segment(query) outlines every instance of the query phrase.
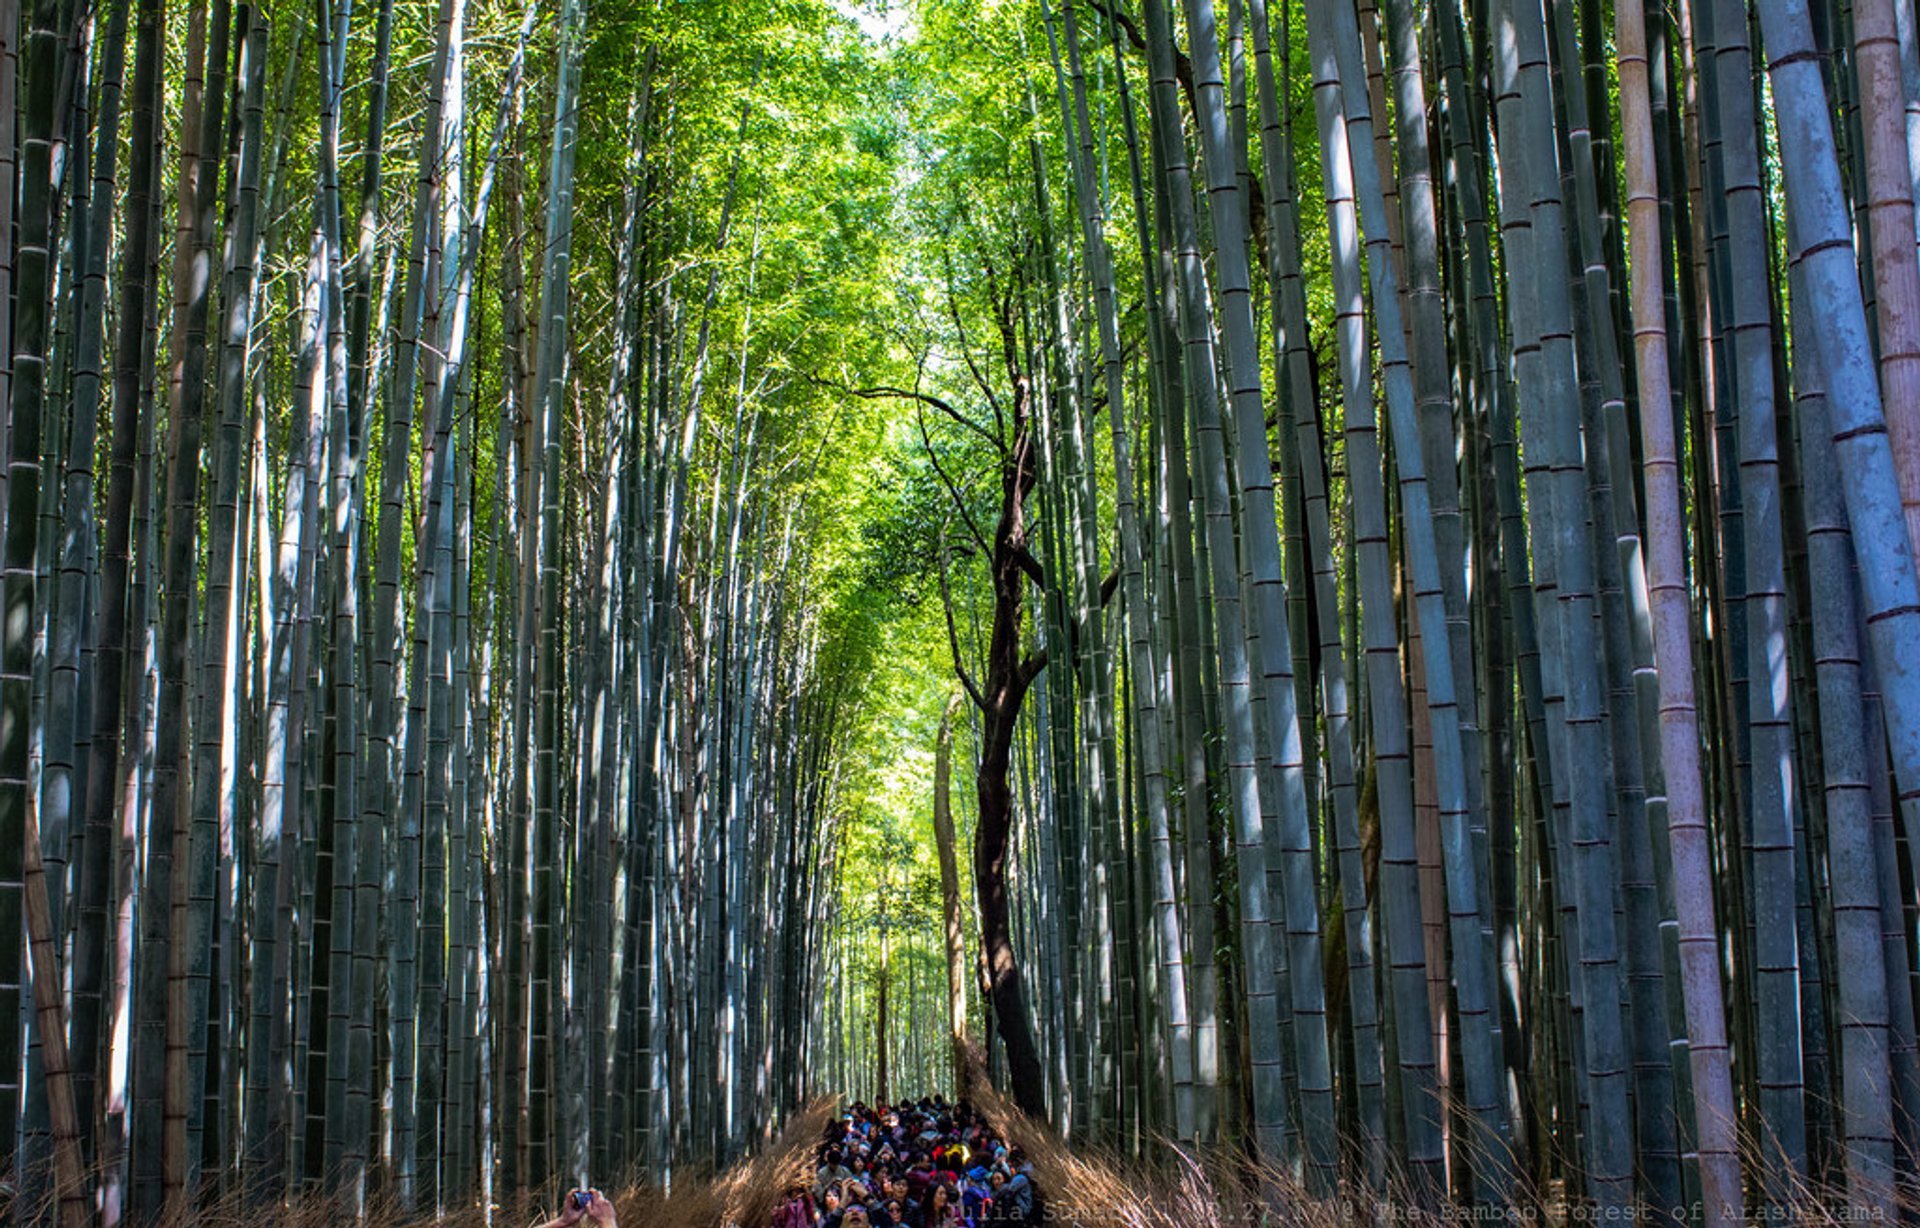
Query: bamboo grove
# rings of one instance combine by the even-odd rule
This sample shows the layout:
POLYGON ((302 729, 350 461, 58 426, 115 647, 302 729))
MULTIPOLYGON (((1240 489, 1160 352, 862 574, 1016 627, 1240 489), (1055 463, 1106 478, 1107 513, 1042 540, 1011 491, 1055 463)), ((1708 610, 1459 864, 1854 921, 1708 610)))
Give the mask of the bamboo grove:
MULTIPOLYGON (((1892 1218, 1915 1197, 1913 718, 1915 492, 1905 315, 1914 265, 1913 14, 1900 6, 1489 4, 1037 3, 921 5, 905 72, 940 74, 907 104, 924 159, 912 204, 935 232, 915 304, 914 384, 859 390, 909 405, 937 482, 925 499, 960 707, 973 725, 976 949, 921 985, 908 1019, 938 1018, 950 984, 974 983, 997 1071, 1021 1106, 1087 1143, 1153 1155, 1161 1138, 1231 1141, 1317 1196, 1387 1190, 1420 1206, 1571 1201, 1589 1214, 1728 1224, 1749 1214, 1892 1218)), ((876 989, 833 1002, 834 1026, 869 1062, 926 1061, 909 1037, 888 1035, 885 966, 876 989)))
POLYGON ((343 1215, 498 1207, 587 1178, 668 1183, 737 1159, 813 1093, 894 1094, 965 1075, 971 1034, 1016 1103, 1081 1145, 1166 1161, 1164 1140, 1223 1149, 1304 1196, 1523 1207, 1723 1225, 1799 1212, 1894 1219, 1920 1199, 1920 31, 1902 0, 926 0, 910 5, 679 2, 0 0, 6 484, 0 570, 0 1092, 14 1215, 144 1225, 234 1196, 258 1207, 326 1198, 343 1215))
MULTIPOLYGON (((840 536, 818 491, 842 473, 814 395, 790 371, 832 360, 859 335, 810 336, 801 312, 826 311, 872 240, 849 227, 801 232, 788 161, 841 149, 837 110, 778 132, 766 116, 818 89, 788 62, 756 94, 751 62, 790 38, 813 54, 861 54, 849 26, 802 6, 778 23, 637 10, 623 19, 562 5, 177 5, 146 1, 8 8, 0 107, 9 117, 8 201, 18 200, 10 428, 5 806, 5 908, 5 1157, 21 1217, 57 1189, 63 1222, 149 1223, 218 1197, 332 1196, 344 1209, 507 1205, 552 1181, 723 1163, 801 1095, 831 751, 847 700, 860 649, 833 611, 842 565, 812 543, 840 536)), ((849 154, 832 185, 855 205, 880 181, 849 154)), ((842 443, 871 428, 844 414, 842 443)))

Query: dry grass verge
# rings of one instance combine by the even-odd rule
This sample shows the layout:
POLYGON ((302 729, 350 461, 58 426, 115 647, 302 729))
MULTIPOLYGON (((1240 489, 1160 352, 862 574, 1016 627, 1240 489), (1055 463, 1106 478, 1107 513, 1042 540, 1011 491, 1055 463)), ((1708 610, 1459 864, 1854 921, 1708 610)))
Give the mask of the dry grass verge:
MULTIPOLYGON (((1523 1228, 1581 1228, 1596 1221, 1553 1191, 1512 1208, 1415 1209, 1364 1191, 1334 1199, 1312 1197, 1287 1175, 1251 1165, 1243 1154, 1226 1150, 1195 1152, 1165 1140, 1155 1145, 1153 1162, 1137 1162, 1070 1146, 1048 1126, 1027 1118, 981 1076, 977 1052, 968 1097, 1002 1138, 1028 1155, 1050 1224, 1070 1228, 1249 1228, 1270 1225, 1298 1228, 1338 1228, 1360 1224, 1434 1224, 1517 1225, 1523 1228)), ((786 1191, 812 1182, 823 1133, 839 1104, 823 1097, 789 1118, 779 1133, 754 1155, 711 1180, 680 1180, 670 1194, 651 1186, 629 1185, 612 1193, 622 1228, 767 1228, 786 1191)), ((196 1211, 170 1218, 160 1228, 320 1228, 351 1221, 336 1202, 320 1197, 264 1208, 235 1195, 196 1211)), ((1789 1223, 1798 1228, 1835 1228, 1862 1223, 1862 1211, 1848 1209, 1843 1191, 1806 1188, 1789 1218, 1748 1207, 1748 1222, 1789 1223)), ((529 1199, 514 1206, 455 1208, 437 1222, 449 1228, 525 1228, 546 1222, 554 1210, 529 1199)), ((371 1208, 364 1222, 372 1228, 408 1228, 433 1222, 384 1203, 371 1208)), ((53 1224, 50 1197, 37 1215, 0 1204, 0 1223, 53 1224)), ((1643 1211, 1633 1222, 1699 1224, 1698 1214, 1676 1218, 1643 1211)), ((1908 1184, 1901 1219, 1920 1215, 1920 1201, 1908 1184)), ((1758 1173, 1758 1156, 1748 1156, 1748 1173, 1758 1173)))

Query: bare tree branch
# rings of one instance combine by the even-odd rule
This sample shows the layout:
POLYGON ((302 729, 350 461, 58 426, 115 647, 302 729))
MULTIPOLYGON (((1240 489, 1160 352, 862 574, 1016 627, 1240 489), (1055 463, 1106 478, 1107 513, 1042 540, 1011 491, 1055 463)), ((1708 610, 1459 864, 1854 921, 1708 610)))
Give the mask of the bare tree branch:
POLYGON ((941 464, 936 451, 933 447, 927 430, 925 416, 923 412, 917 416, 917 423, 925 451, 936 473, 946 490, 955 508, 967 527, 970 535, 983 553, 990 556, 993 550, 987 539, 973 518, 962 495, 941 464))
MULTIPOLYGON (((1003 434, 1005 427, 1005 415, 998 397, 973 358, 970 341, 959 310, 957 293, 954 287, 950 252, 943 248, 942 256, 947 276, 947 294, 949 313, 959 337, 961 355, 974 381, 992 410, 998 427, 1003 434)), ((983 260, 987 273, 991 295, 993 285, 993 267, 990 260, 983 260)))
POLYGON ((939 549, 939 577, 943 611, 948 633, 950 650, 956 675, 972 700, 984 713, 988 707, 985 698, 965 667, 959 645, 947 569, 948 550, 943 525, 942 538, 939 549))
POLYGON ((914 401, 937 410, 961 427, 975 434, 1002 456, 1005 452, 1005 445, 993 432, 967 416, 946 400, 920 391, 888 385, 878 385, 865 388, 858 388, 839 384, 809 376, 810 381, 864 399, 879 399, 894 398, 914 401))

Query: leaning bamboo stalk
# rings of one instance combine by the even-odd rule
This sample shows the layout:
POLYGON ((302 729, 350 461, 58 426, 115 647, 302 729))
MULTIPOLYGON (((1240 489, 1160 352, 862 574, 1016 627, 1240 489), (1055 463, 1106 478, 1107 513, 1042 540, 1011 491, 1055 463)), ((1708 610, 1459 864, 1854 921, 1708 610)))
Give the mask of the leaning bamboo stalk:
MULTIPOLYGON (((402 1206, 412 1206, 418 1169, 418 1121, 424 1110, 417 1105, 416 1072, 421 1050, 419 989, 421 934, 423 841, 421 776, 425 750, 425 632, 431 618, 426 601, 415 602, 416 642, 406 676, 407 717, 402 730, 398 659, 403 637, 400 612, 402 512, 410 475, 423 324, 429 293, 429 237, 439 226, 447 158, 443 117, 462 4, 442 0, 421 136, 397 348, 385 407, 386 417, 376 569, 372 664, 377 675, 397 682, 375 688, 369 712, 368 752, 372 759, 363 823, 392 824, 397 831, 392 964, 393 1141, 396 1194, 402 1206), (391 783, 396 776, 405 782, 397 793, 391 783)), ((416 569, 426 585, 438 547, 433 535, 445 511, 442 464, 447 440, 437 428, 437 415, 421 430, 434 464, 427 483, 427 527, 416 542, 416 569)), ((391 37, 392 3, 382 5, 379 38, 391 37)), ((425 340, 445 354, 443 337, 425 340)))
MULTIPOLYGON (((1418 418, 1422 465, 1428 490, 1449 636, 1442 646, 1453 671, 1473 851, 1484 956, 1491 966, 1494 952, 1491 861, 1478 696, 1476 692, 1461 493, 1456 456, 1456 437, 1441 281, 1439 224, 1427 129, 1428 100, 1418 24, 1406 0, 1390 0, 1384 5, 1393 53, 1394 111, 1389 125, 1381 85, 1369 86, 1377 139, 1397 139, 1401 157, 1397 196, 1390 163, 1382 163, 1381 179, 1390 237, 1397 225, 1404 238, 1392 243, 1396 274, 1402 288, 1413 397, 1418 418)), ((1362 25, 1370 83, 1377 75, 1372 26, 1362 25)), ((1493 1019, 1496 1045, 1501 1035, 1498 1015, 1493 1019)))
POLYGON ((1895 1184, 1895 1087, 1890 1059, 1889 979, 1866 971, 1883 962, 1879 856, 1870 761, 1877 747, 1861 687, 1863 670, 1855 580, 1840 476, 1835 463, 1824 384, 1814 348, 1803 339, 1795 348, 1795 394, 1807 504, 1810 580, 1815 592, 1812 611, 1829 882, 1835 955, 1846 973, 1838 977, 1844 1165, 1850 1208, 1863 1218, 1897 1219, 1895 1184))
MULTIPOLYGON (((1159 367, 1155 403, 1160 507, 1157 517, 1158 552, 1163 559, 1163 608, 1171 611, 1173 631, 1164 684, 1174 709, 1178 754, 1183 780, 1180 816, 1183 840, 1176 868, 1187 893, 1192 1030, 1194 1053, 1194 1126, 1197 1139, 1211 1140, 1215 1134, 1220 1080, 1219 967, 1215 954, 1212 885, 1215 881, 1209 827, 1210 783, 1206 704, 1210 692, 1201 685, 1206 638, 1202 573, 1197 564, 1186 440, 1187 402, 1178 324, 1181 301, 1167 176, 1152 176, 1155 209, 1147 211, 1142 152, 1136 139, 1129 142, 1144 278, 1154 285, 1159 367)), ((1167 100, 1150 101, 1150 141, 1161 142, 1163 126, 1176 122, 1177 108, 1167 100)), ((1117 21, 1113 33, 1116 63, 1124 81, 1124 63, 1117 21)))
POLYGON ((1674 426, 1664 294, 1664 252, 1649 89, 1646 25, 1642 0, 1615 0, 1615 31, 1620 77, 1621 134, 1627 177, 1630 293, 1643 450, 1648 583, 1660 699, 1660 757, 1667 793, 1669 848, 1677 916, 1704 1222, 1711 1228, 1729 1228, 1744 1221, 1729 1052, 1720 977, 1713 876, 1700 757, 1679 465, 1674 426))
MULTIPOLYGON (((1146 494, 1139 499, 1153 508, 1151 540, 1141 542, 1153 569, 1154 620, 1148 637, 1154 674, 1136 683, 1154 687, 1153 707, 1163 713, 1158 730, 1142 730, 1140 737, 1161 736, 1168 773, 1184 766, 1186 794, 1180 798, 1180 821, 1197 827, 1204 838, 1206 781, 1204 750, 1196 756, 1197 764, 1180 765, 1181 752, 1186 749, 1193 698, 1179 664, 1189 659, 1178 619, 1181 595, 1192 595, 1190 554, 1192 537, 1185 524, 1187 501, 1184 491, 1176 497, 1165 488, 1172 478, 1177 446, 1155 438, 1170 409, 1180 410, 1178 352, 1170 322, 1178 305, 1167 297, 1172 288, 1153 239, 1156 217, 1148 205, 1145 157, 1118 21, 1110 21, 1108 32, 1123 122, 1136 235, 1141 256, 1148 324, 1149 399, 1146 494), (1173 514, 1177 497, 1178 525, 1173 514)), ((1203 1140, 1211 1135, 1213 1090, 1219 1081, 1212 1014, 1211 910, 1198 910, 1179 919, 1190 953, 1180 953, 1182 979, 1190 995, 1187 1002, 1191 1079, 1184 1087, 1172 1076, 1172 1120, 1178 1137, 1203 1140)), ((1175 816, 1170 808, 1168 861, 1177 910, 1182 863, 1171 842, 1175 816)), ((1157 220, 1165 224, 1164 207, 1157 220)))
MULTIPOLYGON (((1487 213, 1487 110, 1478 91, 1469 86, 1457 12, 1441 12, 1433 22, 1452 177, 1458 188, 1448 197, 1458 214, 1464 329, 1477 455, 1481 459, 1483 491, 1477 507, 1485 522, 1482 548, 1505 583, 1500 595, 1489 595, 1488 614, 1505 627, 1489 635, 1488 670, 1490 700, 1503 686, 1507 667, 1515 674, 1522 722, 1514 728, 1531 788, 1522 795, 1497 777, 1493 795, 1506 806, 1493 816, 1502 849, 1490 852, 1500 962, 1500 1004, 1506 1068, 1511 1076, 1525 1069, 1528 1061, 1521 1031, 1520 888, 1514 834, 1530 803, 1535 817, 1550 812, 1555 780, 1547 722, 1549 693, 1558 702, 1557 662, 1543 658, 1534 593, 1536 566, 1526 538, 1515 424, 1515 392, 1510 375, 1510 346, 1501 321, 1502 305, 1495 289, 1494 241, 1487 213), (1498 656, 1512 661, 1511 668, 1492 659, 1498 656)), ((1538 1042, 1557 1040, 1551 1026, 1534 1030, 1538 1042)), ((1509 1108, 1524 1130, 1524 1106, 1514 1102, 1509 1108)), ((1549 568, 1541 578, 1551 584, 1549 568)))
MULTIPOLYGON (((1342 113, 1337 73, 1316 41, 1314 90, 1323 172, 1323 197, 1333 246, 1332 275, 1355 573, 1348 589, 1357 595, 1357 646, 1362 658, 1381 831, 1382 914, 1402 1076, 1403 1113, 1423 1118, 1424 1154, 1412 1153, 1426 1181, 1439 1185, 1441 1110, 1435 1086, 1434 1055, 1415 833, 1412 737, 1394 608, 1386 493, 1373 409, 1363 302, 1359 224, 1355 207, 1349 130, 1342 113)), ((1314 454, 1302 445, 1303 464, 1314 454)))
MULTIPOLYGON (((1207 561, 1211 584, 1234 842, 1237 854, 1247 1044, 1251 1058, 1254 1123, 1261 1153, 1280 1163, 1288 1155, 1290 1143, 1283 1081, 1274 925, 1270 913, 1248 647, 1242 621, 1242 588, 1235 558, 1228 480, 1220 420, 1208 287, 1193 206, 1193 186, 1176 118, 1156 125, 1158 168, 1168 179, 1178 245, 1182 308, 1181 331, 1188 350, 1186 365, 1202 462, 1201 504, 1205 508, 1207 561)), ((1170 16, 1161 0, 1148 0, 1144 8, 1157 108, 1174 105, 1175 64, 1170 16)), ((1220 158, 1217 175, 1231 182, 1235 171, 1230 158, 1220 158)), ((1216 100, 1221 85, 1216 69, 1212 89, 1216 100)))
POLYGON ((1794 315, 1810 329, 1818 362, 1827 382, 1832 435, 1841 471, 1849 476, 1843 486, 1875 669, 1886 709, 1886 731, 1899 802, 1905 808, 1920 798, 1920 596, 1867 328, 1865 311, 1851 247, 1848 213, 1818 64, 1813 57, 1812 27, 1804 0, 1763 0, 1759 7, 1773 85, 1787 198, 1790 258, 1804 268, 1805 310, 1794 315))
POLYGON ((81 1228, 90 1222, 88 1182, 81 1155, 80 1136, 66 1036, 66 1010, 63 998, 62 965, 48 895, 47 876, 40 849, 40 833, 33 807, 27 806, 25 838, 22 845, 24 884, 24 921, 32 952, 34 1013, 41 1044, 40 1075, 45 1079, 53 1141, 54 1184, 60 1223, 67 1228, 81 1228))
MULTIPOLYGON (((1902 47, 1892 0, 1856 0, 1852 6, 1854 63, 1858 81, 1860 125, 1863 137, 1875 318, 1878 334, 1878 363, 1882 394, 1889 406, 1920 406, 1920 261, 1915 260, 1916 228, 1913 169, 1910 163, 1908 102, 1902 74, 1902 47)), ((1920 566, 1920 414, 1909 410, 1888 414, 1887 426, 1910 544, 1916 566, 1920 566)))

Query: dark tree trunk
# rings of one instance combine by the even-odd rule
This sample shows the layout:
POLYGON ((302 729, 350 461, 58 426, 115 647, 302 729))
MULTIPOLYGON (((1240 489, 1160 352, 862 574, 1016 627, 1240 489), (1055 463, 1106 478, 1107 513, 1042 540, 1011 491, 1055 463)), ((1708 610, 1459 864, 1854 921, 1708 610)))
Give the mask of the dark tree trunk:
POLYGON ((1027 1012, 1020 968, 1013 949, 1007 889, 1007 868, 1013 812, 1010 763, 1019 710, 1029 686, 1046 663, 1045 654, 1020 655, 1025 585, 1034 562, 1027 546, 1023 504, 1035 481, 1029 422, 1031 388, 1024 376, 1016 376, 1012 439, 1002 463, 1002 500, 991 560, 994 608, 986 671, 974 700, 982 709, 981 759, 977 779, 978 822, 974 844, 974 870, 982 930, 982 946, 993 1013, 1007 1056, 1009 1089, 1019 1109, 1038 1121, 1046 1118, 1044 1069, 1027 1012))

